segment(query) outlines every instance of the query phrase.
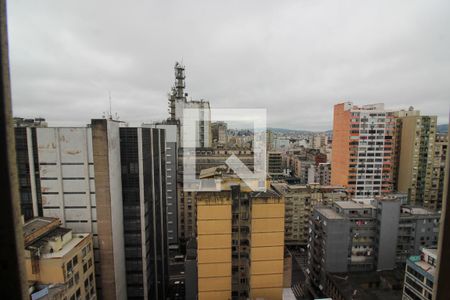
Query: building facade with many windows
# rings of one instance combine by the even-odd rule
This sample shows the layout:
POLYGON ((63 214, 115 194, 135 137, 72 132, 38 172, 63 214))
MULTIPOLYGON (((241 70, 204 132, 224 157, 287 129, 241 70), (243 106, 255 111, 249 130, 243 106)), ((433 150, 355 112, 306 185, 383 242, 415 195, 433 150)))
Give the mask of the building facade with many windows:
POLYGON ((370 197, 390 193, 394 190, 394 175, 393 162, 396 146, 395 133, 396 125, 394 112, 385 110, 383 104, 366 105, 359 107, 350 102, 346 102, 334 105, 332 153, 331 170, 331 184, 345 186, 349 192, 359 198, 370 197))
POLYGON ((284 202, 282 196, 270 189, 265 192, 253 192, 238 178, 228 178, 222 184, 220 192, 198 192, 197 205, 197 225, 198 235, 197 239, 198 289, 198 299, 255 299, 259 298, 274 299, 281 299, 283 286, 284 248, 284 202))

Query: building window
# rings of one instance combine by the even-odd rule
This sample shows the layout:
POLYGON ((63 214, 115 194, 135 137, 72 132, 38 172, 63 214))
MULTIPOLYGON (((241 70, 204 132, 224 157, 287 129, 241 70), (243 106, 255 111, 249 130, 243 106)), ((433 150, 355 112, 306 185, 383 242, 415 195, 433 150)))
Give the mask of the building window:
POLYGON ((71 277, 68 282, 68 288, 71 288, 73 286, 74 282, 73 277, 71 277))
POLYGON ((72 264, 74 268, 76 266, 78 262, 78 258, 77 255, 75 255, 72 260, 72 264))
POLYGON ((82 249, 82 257, 84 257, 89 253, 90 249, 90 244, 87 245, 87 246, 82 249))
POLYGON ((66 265, 66 267, 67 273, 71 273, 73 269, 72 261, 69 261, 66 265))

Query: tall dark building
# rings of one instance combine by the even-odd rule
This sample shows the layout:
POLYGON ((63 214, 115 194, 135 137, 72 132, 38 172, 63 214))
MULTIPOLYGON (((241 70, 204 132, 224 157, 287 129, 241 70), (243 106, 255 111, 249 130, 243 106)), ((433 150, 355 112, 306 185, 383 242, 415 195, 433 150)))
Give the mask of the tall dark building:
POLYGON ((165 178, 166 182, 166 204, 167 226, 167 238, 169 249, 174 250, 178 249, 179 244, 178 235, 178 201, 177 182, 178 158, 177 125, 166 122, 161 123, 151 124, 143 124, 142 127, 147 128, 156 128, 165 130, 165 156, 166 174, 165 178))
POLYGON ((125 252, 127 292, 128 299, 166 299, 168 278, 168 252, 166 212, 166 189, 165 176, 166 172, 165 155, 165 133, 164 129, 146 128, 120 128, 120 137, 122 180, 125 252))
POLYGON ((16 155, 19 181, 19 188, 21 203, 21 213, 23 216, 25 221, 30 219, 33 217, 42 216, 42 209, 40 185, 38 157, 36 135, 36 128, 22 126, 15 128, 16 155))

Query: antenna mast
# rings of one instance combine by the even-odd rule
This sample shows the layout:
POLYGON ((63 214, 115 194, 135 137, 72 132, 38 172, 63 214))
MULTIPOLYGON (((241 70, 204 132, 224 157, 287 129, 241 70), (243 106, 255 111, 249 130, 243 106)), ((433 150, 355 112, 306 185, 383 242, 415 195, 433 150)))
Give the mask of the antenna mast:
POLYGON ((112 120, 112 104, 111 97, 111 93, 109 90, 109 119, 112 120))
POLYGON ((170 116, 169 120, 174 121, 176 117, 175 114, 176 102, 186 102, 186 95, 184 91, 185 85, 185 68, 182 62, 176 62, 174 68, 175 79, 175 83, 171 90, 169 94, 169 110, 170 116))

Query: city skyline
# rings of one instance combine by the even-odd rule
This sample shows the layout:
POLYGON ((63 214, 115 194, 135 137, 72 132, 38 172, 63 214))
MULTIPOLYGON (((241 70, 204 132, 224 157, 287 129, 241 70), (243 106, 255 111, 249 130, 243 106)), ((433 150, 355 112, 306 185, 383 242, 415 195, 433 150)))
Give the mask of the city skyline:
POLYGON ((411 0, 364 2, 355 0, 215 1, 140 1, 124 4, 104 0, 50 1, 29 2, 0 0, 0 55, 2 63, 0 115, 2 210, 0 237, 5 243, 0 256, 2 290, 6 298, 84 300, 304 300, 323 299, 356 300, 440 300, 448 298, 450 239, 450 84, 450 2, 443 0, 411 0))
POLYGON ((50 125, 83 125, 109 109, 109 91, 112 96, 112 109, 123 120, 138 124, 167 118, 167 93, 172 85, 173 63, 182 59, 186 67, 186 90, 194 100, 210 100, 212 108, 240 108, 259 107, 268 109, 268 123, 269 127, 322 131, 331 129, 333 104, 348 101, 356 103, 385 103, 389 109, 407 109, 411 105, 425 115, 438 115, 438 125, 447 123, 449 88, 445 81, 450 72, 448 33, 450 4, 444 1, 431 3, 406 2, 366 4, 350 1, 340 4, 335 3, 287 2, 282 5, 246 3, 224 4, 172 3, 162 3, 124 7, 109 3, 90 3, 87 11, 83 2, 55 4, 43 1, 38 4, 9 2, 9 32, 10 38, 13 109, 15 116, 28 117, 42 116, 50 121, 50 125))

